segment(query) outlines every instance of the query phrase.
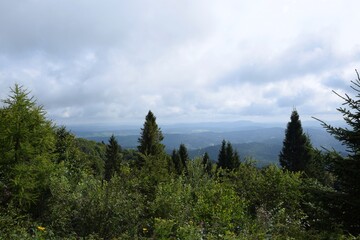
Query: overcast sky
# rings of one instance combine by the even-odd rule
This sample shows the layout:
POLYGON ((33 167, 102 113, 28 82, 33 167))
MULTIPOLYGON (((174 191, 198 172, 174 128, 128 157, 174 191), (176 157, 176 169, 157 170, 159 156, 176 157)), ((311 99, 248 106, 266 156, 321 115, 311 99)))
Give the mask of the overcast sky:
POLYGON ((360 0, 300 0, 247 0, 133 0, 129 1, 115 0, 98 1, 92 0, 0 0, 0 96, 3 100, 9 93, 9 88, 17 83, 25 86, 45 108, 49 118, 58 124, 93 123, 118 124, 143 122, 148 110, 152 110, 160 123, 184 122, 231 121, 242 120, 287 122, 294 106, 298 111, 302 120, 307 120, 313 116, 328 120, 341 119, 336 110, 342 101, 330 91, 351 93, 350 82, 356 78, 355 69, 360 67, 360 0))

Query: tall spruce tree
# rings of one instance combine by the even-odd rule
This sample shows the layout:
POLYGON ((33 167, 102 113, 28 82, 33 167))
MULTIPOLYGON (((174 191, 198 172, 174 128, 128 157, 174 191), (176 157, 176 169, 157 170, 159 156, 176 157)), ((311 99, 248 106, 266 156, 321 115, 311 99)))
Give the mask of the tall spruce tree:
POLYGON ((53 152, 57 155, 56 158, 56 162, 58 163, 62 162, 66 162, 73 159, 74 158, 76 158, 77 149, 75 145, 75 137, 71 132, 67 130, 65 126, 61 126, 61 127, 56 128, 55 132, 56 136, 55 151, 53 152))
POLYGON ((217 166, 221 168, 226 168, 227 166, 227 161, 226 146, 226 142, 227 141, 223 140, 221 146, 220 150, 219 150, 217 166))
POLYGON ((337 211, 345 229, 353 234, 357 235, 360 234, 360 77, 358 72, 356 70, 357 80, 351 81, 352 85, 351 87, 355 92, 355 97, 350 97, 347 93, 343 96, 333 91, 338 96, 344 101, 343 105, 345 105, 349 108, 344 107, 340 107, 336 109, 343 115, 343 119, 349 127, 334 127, 318 119, 326 130, 347 147, 348 153, 347 157, 343 157, 338 154, 333 154, 337 157, 332 158, 331 169, 337 179, 336 187, 338 191, 338 195, 334 199, 335 205, 338 205, 339 211, 337 211))
POLYGON ((224 169, 232 170, 237 168, 240 164, 240 160, 237 151, 234 151, 231 143, 224 140, 222 142, 221 148, 219 152, 218 159, 218 167, 220 167, 224 169))
POLYGON ((164 149, 165 147, 161 142, 163 139, 163 135, 160 128, 158 126, 156 122, 156 118, 153 113, 149 111, 146 117, 145 122, 143 126, 140 138, 138 140, 139 144, 138 148, 139 152, 146 156, 148 155, 152 155, 152 156, 164 153, 164 149))
POLYGON ((240 165, 240 157, 237 150, 235 150, 232 158, 232 169, 235 169, 239 167, 240 165))
POLYGON ((231 143, 229 142, 227 142, 226 149, 226 154, 227 168, 231 169, 235 169, 240 165, 240 161, 239 156, 237 150, 234 151, 234 150, 231 143))
POLYGON ((312 156, 311 151, 312 153, 312 148, 310 140, 304 132, 299 117, 298 113, 296 109, 293 109, 291 116, 291 121, 287 124, 287 128, 285 132, 285 137, 283 142, 283 146, 279 156, 280 165, 285 169, 292 171, 306 171, 307 166, 311 161, 312 156))
POLYGON ((183 171, 187 172, 187 163, 189 159, 188 154, 188 152, 186 147, 184 144, 180 144, 179 149, 177 150, 175 149, 173 150, 171 158, 177 174, 181 174, 183 171))
POLYGON ((116 171, 117 172, 119 169, 121 161, 121 148, 116 139, 114 135, 112 135, 109 140, 109 142, 106 147, 105 169, 104 178, 108 182, 116 171))
POLYGON ((203 154, 202 163, 205 170, 205 172, 209 173, 211 172, 212 164, 209 156, 207 152, 205 152, 204 156, 203 154))
POLYGON ((180 144, 179 151, 179 156, 183 167, 186 172, 187 169, 187 163, 189 159, 188 152, 186 146, 184 144, 180 144))
POLYGON ((183 164, 182 164, 178 150, 174 149, 172 153, 171 157, 176 173, 180 175, 182 173, 183 169, 183 164))

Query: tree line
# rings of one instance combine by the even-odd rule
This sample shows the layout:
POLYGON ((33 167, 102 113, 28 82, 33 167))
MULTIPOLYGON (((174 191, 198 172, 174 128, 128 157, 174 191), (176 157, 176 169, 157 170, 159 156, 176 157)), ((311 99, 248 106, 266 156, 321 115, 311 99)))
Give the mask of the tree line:
POLYGON ((256 159, 242 159, 229 141, 222 140, 217 161, 212 161, 207 153, 198 158, 190 160, 185 143, 168 155, 162 142, 164 138, 155 116, 150 110, 146 116, 136 149, 122 149, 113 134, 105 144, 77 138, 63 126, 57 126, 46 117, 46 112, 23 86, 16 85, 11 89, 9 97, 3 100, 3 106, 0 110, 0 239, 221 239, 357 239, 360 233, 360 204, 359 200, 360 172, 359 116, 360 112, 360 76, 352 83, 352 89, 358 94, 353 98, 339 95, 344 101, 344 107, 338 108, 348 127, 334 127, 319 119, 325 129, 348 148, 348 156, 341 156, 338 152, 318 150, 312 146, 310 137, 303 132, 299 115, 294 108, 285 132, 282 150, 279 154, 280 167, 273 165, 258 169, 255 164, 256 159))

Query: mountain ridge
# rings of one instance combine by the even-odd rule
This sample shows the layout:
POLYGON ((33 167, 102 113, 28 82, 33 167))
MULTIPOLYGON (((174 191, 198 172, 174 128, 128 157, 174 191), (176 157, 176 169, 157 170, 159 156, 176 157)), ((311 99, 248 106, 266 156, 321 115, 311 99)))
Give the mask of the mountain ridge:
MULTIPOLYGON (((282 147, 282 142, 285 136, 285 128, 277 126, 268 127, 264 126, 257 127, 255 123, 253 126, 243 125, 240 129, 236 129, 235 126, 229 126, 222 128, 226 130, 221 131, 220 124, 213 124, 209 126, 202 126, 202 131, 199 130, 200 125, 189 127, 191 126, 185 124, 186 129, 178 125, 175 127, 163 129, 164 138, 163 143, 166 147, 166 150, 169 154, 174 149, 178 148, 180 144, 185 144, 189 152, 190 158, 201 156, 207 151, 213 161, 217 160, 217 156, 222 140, 230 141, 233 146, 239 153, 242 159, 251 157, 258 161, 258 165, 267 165, 271 163, 278 164, 278 155, 282 147)), ((75 132, 76 137, 107 143, 110 136, 114 134, 119 144, 124 148, 136 149, 138 142, 139 134, 135 134, 135 129, 127 129, 123 131, 99 131, 75 132)), ((345 154, 345 148, 335 139, 321 127, 304 127, 304 131, 309 137, 314 147, 321 149, 323 148, 334 149, 345 154)))

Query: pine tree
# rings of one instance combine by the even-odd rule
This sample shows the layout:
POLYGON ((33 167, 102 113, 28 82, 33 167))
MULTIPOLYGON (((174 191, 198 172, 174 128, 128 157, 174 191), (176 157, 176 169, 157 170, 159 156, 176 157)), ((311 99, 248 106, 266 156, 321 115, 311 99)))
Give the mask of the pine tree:
POLYGON ((67 130, 65 126, 61 126, 61 127, 56 128, 55 133, 56 136, 55 149, 54 153, 57 155, 56 158, 56 162, 58 163, 62 162, 66 162, 73 159, 74 158, 76 158, 77 149, 75 145, 75 137, 72 133, 67 130))
POLYGON ((212 166, 210 158, 207 152, 205 152, 204 156, 203 154, 202 163, 205 170, 205 172, 210 173, 211 171, 212 166))
POLYGON ((180 160, 183 167, 186 173, 187 169, 187 163, 189 159, 188 154, 188 152, 186 146, 184 144, 180 144, 179 150, 178 154, 179 153, 180 160))
POLYGON ((104 179, 107 181, 109 181, 113 175, 113 174, 119 170, 121 159, 121 148, 116 139, 114 135, 112 135, 109 140, 109 142, 106 148, 105 170, 104 179))
POLYGON ((163 135, 160 128, 158 126, 156 122, 156 118, 153 113, 149 111, 146 117, 144 125, 141 129, 142 130, 140 138, 138 140, 139 144, 138 148, 139 152, 146 156, 149 155, 157 155, 163 153, 164 153, 164 149, 165 147, 161 142, 163 139, 163 135))
POLYGON ((172 154, 171 158, 176 172, 179 176, 182 173, 183 169, 183 164, 182 164, 178 150, 174 149, 172 153, 172 154))
POLYGON ((240 165, 240 158, 237 150, 235 150, 235 151, 232 158, 232 169, 235 169, 239 167, 240 165))
POLYGON ((282 151, 280 152, 279 157, 280 165, 285 169, 292 171, 306 171, 307 166, 311 161, 312 156, 311 151, 312 153, 312 147, 309 139, 306 134, 303 133, 303 129, 299 117, 298 112, 294 109, 291 115, 291 120, 288 124, 285 133, 285 138, 284 138, 282 151))
POLYGON ((237 151, 234 152, 232 145, 230 142, 225 142, 227 141, 223 140, 222 143, 221 149, 220 149, 218 157, 218 167, 220 167, 224 169, 233 170, 237 168, 240 164, 240 160, 237 151))
POLYGON ((227 159, 226 148, 226 141, 224 140, 223 139, 222 144, 218 155, 218 159, 217 166, 221 168, 226 168, 227 166, 226 157, 227 159))
POLYGON ((340 107, 336 109, 343 115, 343 119, 349 127, 334 127, 318 119, 326 130, 347 147, 348 153, 348 157, 342 157, 336 153, 332 161, 331 168, 332 171, 337 178, 337 182, 336 187, 338 191, 338 194, 334 200, 335 204, 338 203, 340 218, 342 219, 345 229, 356 235, 360 233, 360 153, 360 76, 356 70, 357 79, 350 82, 354 85, 350 87, 357 93, 354 99, 347 94, 344 96, 340 95, 334 91, 332 91, 344 101, 343 105, 345 105, 349 108, 344 107, 340 107))
POLYGON ((180 146, 178 150, 174 149, 171 156, 172 162, 175 168, 176 173, 180 175, 183 171, 187 172, 187 163, 189 159, 188 154, 188 152, 186 147, 184 144, 180 144, 180 146))

